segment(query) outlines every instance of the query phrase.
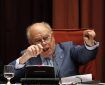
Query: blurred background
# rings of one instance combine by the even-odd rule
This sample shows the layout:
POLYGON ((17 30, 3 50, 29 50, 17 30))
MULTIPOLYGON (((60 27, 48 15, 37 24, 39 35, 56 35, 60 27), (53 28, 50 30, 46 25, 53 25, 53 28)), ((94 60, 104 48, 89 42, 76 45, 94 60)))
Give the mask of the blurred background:
POLYGON ((26 49, 28 45, 26 36, 25 31, 26 33, 26 27, 33 23, 43 21, 47 22, 51 25, 53 29, 76 29, 80 30, 85 29, 94 29, 97 35, 96 38, 96 40, 100 42, 100 46, 99 51, 97 55, 96 64, 94 68, 95 73, 96 77, 95 80, 99 80, 103 82, 105 82, 105 73, 104 75, 105 69, 105 32, 105 9, 105 0, 0 0, 0 63, 3 64, 7 64, 15 59, 19 57, 20 51, 26 49))

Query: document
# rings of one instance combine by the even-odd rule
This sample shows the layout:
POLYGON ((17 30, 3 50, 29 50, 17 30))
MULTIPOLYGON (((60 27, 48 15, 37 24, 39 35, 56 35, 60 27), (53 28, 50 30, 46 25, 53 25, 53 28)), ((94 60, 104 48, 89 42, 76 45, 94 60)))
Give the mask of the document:
POLYGON ((92 81, 92 74, 86 74, 82 75, 78 75, 67 77, 65 77, 61 78, 60 84, 75 84, 85 82, 92 81))

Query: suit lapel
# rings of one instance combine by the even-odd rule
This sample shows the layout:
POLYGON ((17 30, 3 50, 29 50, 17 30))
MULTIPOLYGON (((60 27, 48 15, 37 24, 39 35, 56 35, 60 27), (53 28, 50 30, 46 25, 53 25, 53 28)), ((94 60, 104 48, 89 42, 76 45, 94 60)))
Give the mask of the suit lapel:
POLYGON ((62 65, 64 58, 64 53, 62 49, 61 49, 59 45, 56 46, 55 55, 54 62, 54 66, 56 70, 56 72, 55 70, 56 74, 58 74, 62 65))

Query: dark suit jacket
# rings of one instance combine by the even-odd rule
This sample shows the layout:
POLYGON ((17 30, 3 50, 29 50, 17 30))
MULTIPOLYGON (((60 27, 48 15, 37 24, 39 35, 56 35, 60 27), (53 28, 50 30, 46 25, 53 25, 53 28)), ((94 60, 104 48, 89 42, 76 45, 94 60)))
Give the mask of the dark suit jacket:
MULTIPOLYGON (((58 77, 63 77, 72 76, 78 74, 79 74, 78 67, 79 69, 79 65, 84 64, 90 61, 91 60, 92 60, 96 57, 97 49, 97 48, 93 50, 91 50, 85 49, 87 48, 83 45, 79 46, 81 45, 74 45, 73 42, 63 42, 65 43, 60 43, 56 45, 56 48, 54 56, 54 66, 57 78, 58 77)), ((42 63, 40 56, 40 54, 38 57, 34 57, 28 60, 25 64, 28 65, 37 65, 42 63)), ((14 74, 18 77, 22 77, 24 74, 24 68, 20 69, 17 70, 16 68, 16 74, 14 74)), ((11 62, 13 63, 9 63, 15 65, 15 63, 16 61, 11 62)))

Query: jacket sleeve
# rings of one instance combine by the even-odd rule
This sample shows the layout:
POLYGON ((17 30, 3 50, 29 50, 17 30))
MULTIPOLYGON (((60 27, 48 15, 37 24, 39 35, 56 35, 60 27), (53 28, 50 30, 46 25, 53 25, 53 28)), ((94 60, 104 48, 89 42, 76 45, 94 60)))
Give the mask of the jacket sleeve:
POLYGON ((85 45, 75 45, 73 44, 71 49, 70 50, 72 56, 70 57, 72 57, 74 61, 78 62, 79 64, 83 64, 87 63, 92 60, 96 58, 97 50, 98 52, 98 47, 96 47, 96 48, 92 50, 88 50, 85 45))
POLYGON ((20 82, 20 78, 24 78, 25 76, 25 67, 18 69, 15 68, 16 60, 12 61, 14 62, 9 63, 9 65, 14 65, 15 73, 13 80, 12 78, 13 83, 17 83, 20 82))

